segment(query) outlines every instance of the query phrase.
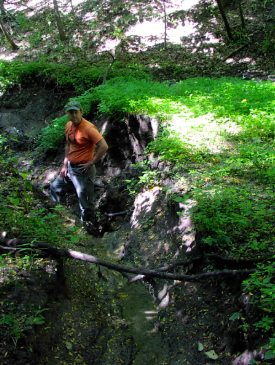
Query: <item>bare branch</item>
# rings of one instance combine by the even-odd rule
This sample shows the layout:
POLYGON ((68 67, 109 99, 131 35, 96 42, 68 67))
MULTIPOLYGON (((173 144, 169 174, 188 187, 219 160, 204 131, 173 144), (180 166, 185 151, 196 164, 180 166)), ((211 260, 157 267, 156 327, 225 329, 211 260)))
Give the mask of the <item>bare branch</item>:
POLYGON ((23 244, 26 246, 28 243, 30 248, 42 249, 55 255, 63 257, 71 258, 99 265, 121 273, 126 276, 130 283, 145 277, 150 278, 154 277, 156 278, 181 281, 196 281, 207 278, 225 276, 248 275, 260 269, 216 271, 193 275, 165 273, 159 270, 151 270, 143 268, 135 268, 121 265, 108 261, 103 260, 95 256, 86 254, 81 252, 63 248, 55 247, 49 244, 42 242, 30 242, 26 239, 0 239, 0 244, 4 244, 11 247, 21 248, 19 246, 23 244), (129 276, 124 273, 136 274, 139 275, 129 280, 129 276))
POLYGON ((237 49, 232 52, 228 55, 222 60, 224 62, 229 58, 233 57, 235 55, 239 52, 243 50, 244 48, 248 46, 248 44, 245 44, 243 45, 237 49))

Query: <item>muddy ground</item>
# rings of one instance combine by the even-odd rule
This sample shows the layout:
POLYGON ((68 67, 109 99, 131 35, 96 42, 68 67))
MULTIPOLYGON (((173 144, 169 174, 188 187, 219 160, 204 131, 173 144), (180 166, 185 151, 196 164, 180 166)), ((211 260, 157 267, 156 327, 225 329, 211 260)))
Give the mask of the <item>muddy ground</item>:
MULTIPOLYGON (((7 305, 13 305, 16 309, 34 304, 48 310, 43 312, 45 323, 31 326, 15 346, 10 337, 6 336, 0 346, 0 364, 19 365, 45 364, 58 365, 92 364, 103 365, 123 364, 146 365, 160 364, 219 365, 248 365, 251 357, 260 362, 261 356, 252 351, 261 347, 261 339, 253 334, 248 336, 240 330, 240 321, 229 319, 234 313, 247 311, 249 304, 245 301, 241 288, 242 277, 214 278, 195 281, 184 281, 144 278, 129 284, 129 278, 103 267, 73 259, 60 259, 50 256, 45 258, 39 269, 17 272, 17 285, 10 281, 5 283, 5 272, 1 272, 0 308, 3 316, 7 305)), ((215 270, 218 264, 205 260, 193 260, 203 254, 188 212, 188 206, 180 206, 174 203, 172 194, 188 191, 188 175, 181 185, 169 173, 169 166, 160 165, 157 160, 152 162, 162 170, 162 188, 157 184, 135 196, 130 194, 125 181, 132 178, 139 173, 130 165, 144 159, 143 151, 147 143, 157 134, 157 122, 138 116, 132 116, 124 123, 117 124, 109 120, 105 133, 110 149, 107 155, 98 166, 96 184, 97 223, 94 231, 88 232, 81 226, 77 204, 74 192, 69 196, 64 224, 78 226, 80 234, 86 234, 86 238, 70 245, 72 249, 129 267, 142 267, 154 270, 182 261, 190 263, 175 267, 169 272, 192 275, 215 270), (178 215, 179 208, 186 214, 178 215)), ((17 90, 2 100, 0 120, 2 129, 13 128, 20 130, 20 141, 25 138, 32 140, 49 119, 63 114, 62 102, 67 99, 67 95, 53 95, 53 91, 34 88, 25 92, 17 90), (52 110, 53 100, 57 100, 56 107, 52 110), (17 100, 16 109, 12 100, 17 100)), ((29 145, 20 143, 12 152, 18 157, 17 168, 29 175, 30 182, 37 188, 37 196, 48 209, 52 203, 48 200, 49 184, 57 175, 62 163, 63 147, 38 160, 29 145)), ((97 120, 99 130, 104 121, 97 120)), ((57 246, 63 246, 61 239, 57 246)))

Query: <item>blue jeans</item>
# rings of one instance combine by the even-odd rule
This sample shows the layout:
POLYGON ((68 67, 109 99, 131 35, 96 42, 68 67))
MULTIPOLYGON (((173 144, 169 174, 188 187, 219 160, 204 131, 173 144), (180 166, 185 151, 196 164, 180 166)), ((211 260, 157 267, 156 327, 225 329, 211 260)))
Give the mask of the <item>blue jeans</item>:
POLYGON ((54 180, 50 187, 51 195, 51 199, 56 202, 61 203, 66 203, 65 196, 72 186, 75 188, 79 201, 81 216, 81 221, 92 221, 94 217, 94 181, 96 174, 96 169, 94 165, 93 167, 84 174, 80 171, 78 167, 72 168, 69 161, 68 166, 68 172, 66 177, 64 180, 59 176, 54 180))

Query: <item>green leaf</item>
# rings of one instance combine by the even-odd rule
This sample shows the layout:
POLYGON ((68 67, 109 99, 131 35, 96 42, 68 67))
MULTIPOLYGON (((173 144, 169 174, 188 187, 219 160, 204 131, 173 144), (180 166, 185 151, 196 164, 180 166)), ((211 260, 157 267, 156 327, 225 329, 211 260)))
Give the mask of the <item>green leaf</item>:
POLYGON ((275 352, 272 350, 268 350, 265 354, 265 360, 273 359, 275 356, 275 352))
POLYGON ((25 181, 25 186, 28 190, 32 191, 33 189, 33 187, 29 181, 27 181, 29 180, 25 181))
POLYGON ((65 342, 66 346, 68 350, 72 350, 73 345, 72 344, 71 342, 65 342))
POLYGON ((20 201, 18 198, 9 198, 10 202, 14 205, 18 206, 20 201))
POLYGON ((234 321, 235 319, 239 319, 241 317, 241 313, 240 312, 237 312, 233 313, 229 319, 229 320, 234 321))
POLYGON ((28 175, 27 173, 21 173, 21 175, 23 179, 27 179, 28 175))
POLYGON ((218 359, 218 355, 216 354, 214 350, 210 350, 212 351, 205 352, 205 353, 209 358, 214 360, 218 359))
POLYGON ((40 317, 35 317, 33 321, 34 324, 44 324, 45 322, 45 320, 43 316, 38 316, 40 317))
POLYGON ((203 351, 204 349, 204 345, 202 343, 198 342, 198 351, 203 351))

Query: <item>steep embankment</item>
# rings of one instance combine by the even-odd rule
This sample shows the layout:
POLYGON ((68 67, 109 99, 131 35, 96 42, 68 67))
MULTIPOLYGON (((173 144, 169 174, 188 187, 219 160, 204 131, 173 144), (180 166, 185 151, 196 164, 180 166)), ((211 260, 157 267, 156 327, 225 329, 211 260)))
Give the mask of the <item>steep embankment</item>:
MULTIPOLYGON (((91 264, 65 258, 63 266, 59 266, 57 271, 48 269, 49 264, 45 264, 46 278, 39 290, 48 294, 39 301, 50 310, 43 313, 46 320, 44 324, 36 326, 25 342, 20 342, 17 349, 6 351, 3 346, 2 364, 95 364, 106 365, 119 363, 141 365, 166 364, 170 365, 181 364, 209 365, 217 355, 217 364, 228 365, 236 355, 246 349, 246 339, 238 327, 234 327, 229 319, 232 313, 246 308, 246 304, 238 300, 241 281, 221 278, 192 281, 165 280, 143 277, 129 285, 129 279, 114 271, 91 264)), ((71 243, 69 248, 87 253, 103 259, 133 267, 142 267, 156 270, 181 262, 180 266, 173 266, 169 272, 193 275, 206 271, 201 259, 194 261, 194 254, 201 254, 195 239, 191 218, 188 214, 188 206, 180 206, 186 214, 178 216, 179 207, 171 197, 177 192, 186 192, 189 188, 187 175, 182 184, 172 177, 168 178, 163 165, 162 186, 170 186, 170 193, 163 187, 155 186, 132 197, 128 194, 126 181, 139 173, 130 165, 144 158, 143 153, 145 146, 156 135, 156 122, 136 116, 120 123, 101 121, 98 128, 105 127, 104 132, 111 149, 99 167, 96 185, 96 197, 98 212, 98 226, 97 235, 87 235, 71 243), (120 216, 111 216, 106 214, 124 211, 128 214, 120 216)), ((59 171, 62 153, 53 154, 43 161, 33 162, 33 150, 20 151, 18 168, 29 174, 31 182, 47 194, 49 183, 59 171)), ((77 217, 77 204, 73 193, 69 198, 67 211, 63 212, 64 224, 79 226, 79 235, 85 234, 77 217)), ((15 302, 19 292, 10 288, 10 296, 15 302)), ((34 115, 39 104, 31 100, 31 104, 34 115)), ((26 294, 22 285, 19 297, 26 294)), ((64 245, 61 236, 57 246, 64 245)), ((40 96, 40 91, 31 90, 35 94, 40 96)), ((34 281, 39 282, 39 276, 34 281)))

